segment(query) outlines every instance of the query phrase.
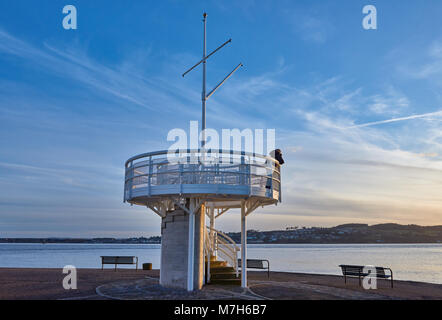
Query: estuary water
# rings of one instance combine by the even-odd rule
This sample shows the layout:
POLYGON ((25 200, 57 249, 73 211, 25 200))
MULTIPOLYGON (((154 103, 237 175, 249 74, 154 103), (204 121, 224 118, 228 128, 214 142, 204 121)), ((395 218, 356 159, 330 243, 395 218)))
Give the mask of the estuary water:
MULTIPOLYGON (((393 268, 395 279, 428 282, 442 284, 442 244, 253 244, 248 246, 248 258, 269 259, 271 271, 281 271, 340 275, 339 264, 375 265, 393 268)), ((66 265, 73 265, 79 268, 101 268, 101 261, 100 256, 109 255, 131 255, 139 257, 139 265, 146 262, 152 263, 154 269, 158 269, 160 265, 160 256, 161 252, 159 244, 0 244, 0 267, 43 268, 62 268, 66 265)), ((133 268, 133 266, 121 266, 121 268, 133 268)))

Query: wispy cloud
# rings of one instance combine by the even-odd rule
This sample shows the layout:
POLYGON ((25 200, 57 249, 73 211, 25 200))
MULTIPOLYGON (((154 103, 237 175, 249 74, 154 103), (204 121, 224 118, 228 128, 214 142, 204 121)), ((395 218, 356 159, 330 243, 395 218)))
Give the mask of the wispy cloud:
POLYGON ((3 169, 3 175, 9 178, 8 184, 22 183, 28 181, 40 182, 45 190, 44 185, 53 186, 55 182, 68 187, 72 187, 90 190, 99 190, 104 187, 90 182, 99 178, 102 183, 112 184, 117 183, 124 173, 124 169, 120 168, 101 166, 90 164, 80 167, 77 165, 61 164, 63 165, 54 165, 54 167, 47 167, 37 166, 30 164, 0 162, 0 169, 3 169))
POLYGON ((410 102, 407 96, 399 92, 393 86, 389 86, 385 94, 376 94, 370 97, 369 96, 368 106, 369 110, 376 114, 399 114, 403 112, 410 106, 410 102))
MULTIPOLYGON (((182 90, 174 90, 174 83, 157 77, 149 77, 140 70, 135 71, 132 67, 128 69, 120 68, 128 65, 123 62, 121 66, 109 67, 92 60, 84 52, 71 48, 60 49, 46 43, 40 48, 23 41, 0 29, 0 52, 20 58, 26 63, 31 63, 35 68, 39 68, 60 77, 74 80, 93 90, 109 95, 139 106, 152 110, 156 109, 161 104, 166 104, 170 110, 186 109, 183 101, 188 101, 189 94, 177 96, 182 90)), ((184 82, 179 87, 185 87, 184 82)), ((189 93, 193 91, 189 88, 189 93)))
POLYGON ((442 116, 442 110, 438 111, 429 113, 414 115, 403 117, 396 118, 385 120, 370 122, 356 125, 348 127, 345 129, 359 128, 372 126, 391 123, 395 122, 411 120, 416 119, 429 118, 438 117, 442 116))
POLYGON ((394 59, 398 73, 403 77, 415 80, 428 80, 431 86, 438 86, 439 90, 442 85, 442 40, 435 40, 429 45, 420 49, 416 52, 410 52, 403 50, 393 50, 390 55, 394 59))
POLYGON ((324 44, 328 39, 333 32, 334 29, 331 23, 330 23, 322 17, 321 18, 310 15, 299 15, 295 14, 291 17, 293 22, 295 32, 305 41, 310 42, 316 44, 324 44))

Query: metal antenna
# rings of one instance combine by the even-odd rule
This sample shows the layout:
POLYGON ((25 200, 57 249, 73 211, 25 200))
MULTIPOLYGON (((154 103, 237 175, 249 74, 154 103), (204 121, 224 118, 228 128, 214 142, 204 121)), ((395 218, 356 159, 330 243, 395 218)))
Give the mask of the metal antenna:
POLYGON ((236 72, 239 68, 243 66, 242 62, 231 72, 212 90, 206 96, 206 62, 209 57, 219 50, 232 41, 231 39, 228 40, 221 45, 216 49, 211 52, 210 54, 206 55, 206 29, 207 15, 205 12, 203 15, 204 30, 203 45, 203 56, 201 60, 181 75, 184 76, 183 77, 203 62, 202 95, 202 137, 201 146, 203 149, 206 142, 204 130, 206 129, 206 102, 211 95, 220 87, 223 85, 226 80, 236 72))

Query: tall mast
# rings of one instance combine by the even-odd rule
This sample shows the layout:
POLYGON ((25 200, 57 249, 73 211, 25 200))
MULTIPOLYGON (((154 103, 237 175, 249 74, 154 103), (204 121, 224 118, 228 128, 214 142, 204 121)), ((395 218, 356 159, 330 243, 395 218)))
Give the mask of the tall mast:
POLYGON ((206 116, 206 99, 207 101, 206 94, 206 31, 207 15, 205 12, 203 15, 204 32, 203 39, 203 68, 202 99, 202 122, 201 126, 202 134, 201 148, 204 148, 205 142, 206 116))
POLYGON ((208 58, 227 44, 233 41, 230 39, 225 42, 216 49, 211 52, 210 54, 206 55, 206 31, 207 13, 203 13, 203 24, 204 28, 203 39, 203 55, 201 60, 181 75, 184 76, 198 66, 199 64, 203 63, 202 91, 202 122, 201 126, 202 134, 201 144, 201 148, 204 148, 206 141, 205 135, 206 123, 206 102, 213 93, 235 72, 244 65, 241 63, 231 72, 213 89, 206 95, 206 62, 208 58))

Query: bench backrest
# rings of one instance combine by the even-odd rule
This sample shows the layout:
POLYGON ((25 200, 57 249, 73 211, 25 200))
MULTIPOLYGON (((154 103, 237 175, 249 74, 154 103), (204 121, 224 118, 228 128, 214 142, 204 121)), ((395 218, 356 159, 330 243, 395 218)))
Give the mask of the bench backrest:
MULTIPOLYGON (((247 259, 247 268, 265 269, 267 269, 268 268, 264 266, 264 261, 266 261, 267 260, 251 259, 247 259)), ((241 265, 241 259, 238 259, 238 263, 240 267, 241 265)))
POLYGON ((348 275, 353 275, 357 276, 363 273, 363 266, 349 265, 340 265, 340 266, 342 270, 343 274, 348 275))
MULTIPOLYGON (((365 275, 368 273, 363 272, 364 270, 364 266, 350 265, 340 265, 340 266, 342 270, 343 274, 353 276, 365 275)), ((375 267, 376 269, 376 276, 385 276, 385 268, 381 267, 375 267)))
POLYGON ((102 256, 102 263, 105 264, 134 264, 136 263, 135 258, 134 256, 102 256))
POLYGON ((376 267, 376 275, 379 276, 385 276, 385 269, 382 267, 376 267))

